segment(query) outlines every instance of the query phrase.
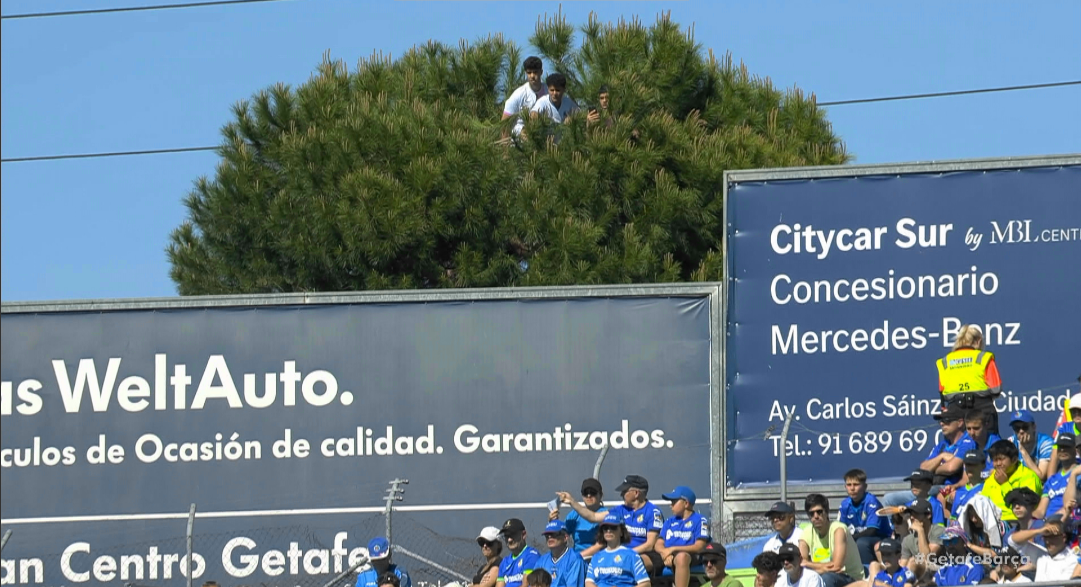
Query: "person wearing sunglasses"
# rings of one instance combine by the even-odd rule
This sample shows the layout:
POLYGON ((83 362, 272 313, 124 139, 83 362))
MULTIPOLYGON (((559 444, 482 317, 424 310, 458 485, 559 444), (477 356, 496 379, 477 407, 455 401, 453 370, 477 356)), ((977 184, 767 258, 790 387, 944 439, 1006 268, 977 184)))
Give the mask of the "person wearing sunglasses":
POLYGON ((805 561, 803 565, 820 574, 826 587, 843 587, 857 580, 863 579, 864 575, 856 543, 848 529, 843 523, 829 521, 829 500, 823 494, 809 494, 805 500, 805 511, 812 522, 801 527, 800 551, 805 561))
POLYGON ((763 546, 763 552, 777 553, 783 544, 788 543, 798 546, 802 531, 797 527, 794 507, 786 502, 779 501, 774 503, 765 515, 775 533, 763 546))
POLYGON ((568 492, 557 492, 560 501, 570 506, 583 518, 599 523, 613 513, 623 519, 630 537, 629 546, 640 555, 648 572, 658 574, 664 570, 663 562, 654 548, 664 522, 660 508, 648 500, 647 496, 649 487, 648 481, 643 477, 638 475, 627 475, 624 480, 616 489, 623 499, 623 503, 612 508, 608 513, 590 510, 578 502, 568 492))
POLYGON ((1055 471, 1047 480, 1043 487, 1041 500, 1034 514, 1034 518, 1041 519, 1062 513, 1066 491, 1069 485, 1071 470, 1076 466, 1076 437, 1071 433, 1066 432, 1060 433, 1056 441, 1055 458, 1057 459, 1055 471))
POLYGON ((1035 582, 1050 582, 1069 579, 1079 571, 1078 555, 1066 547, 1072 536, 1062 517, 1057 515, 1047 518, 1042 528, 1016 531, 1008 537, 1008 545, 1019 551, 1023 550, 1023 545, 1032 544, 1033 550, 1040 553, 1036 561, 1035 582), (1033 541, 1038 537, 1042 537, 1044 542, 1042 546, 1033 541))
POLYGON ((482 554, 485 558, 485 562, 474 576, 470 587, 495 587, 499 574, 499 567, 502 560, 502 544, 499 539, 499 528, 490 526, 483 528, 476 540, 482 554))
POLYGON ((723 544, 710 542, 704 549, 701 554, 701 558, 704 568, 704 572, 709 582, 701 587, 741 587, 741 582, 736 578, 727 574, 726 568, 727 556, 727 550, 723 544))
POLYGON ((527 533, 523 522, 519 519, 507 519, 500 531, 510 553, 505 556, 500 564, 496 587, 522 587, 527 577, 535 568, 540 556, 539 552, 527 543, 527 533))
POLYGON ((598 552, 591 560, 586 573, 586 587, 650 587, 650 578, 641 557, 628 546, 631 541, 631 537, 627 529, 622 514, 613 511, 608 513, 600 522, 598 530, 605 543, 605 548, 598 552))
MULTIPOLYGON (((565 524, 573 545, 574 550, 584 557, 589 557, 604 547, 603 542, 597 533, 597 523, 581 515, 575 510, 566 516, 565 524)), ((608 508, 603 505, 603 491, 601 483, 596 478, 588 478, 582 481, 581 492, 584 507, 591 512, 607 512, 608 508)), ((549 520, 558 519, 558 510, 550 513, 549 520)))
POLYGON ((803 558, 799 548, 790 544, 781 545, 778 555, 783 565, 783 572, 779 572, 776 587, 824 587, 823 578, 816 572, 803 566, 803 558))
POLYGON ((543 534, 546 540, 549 552, 541 556, 536 566, 536 570, 545 570, 550 576, 550 587, 583 587, 584 583, 586 567, 582 556, 569 547, 569 537, 565 524, 557 519, 548 522, 543 534))
POLYGON ((1029 410, 1022 409, 1011 413, 1010 426, 1014 433, 1009 439, 1018 447, 1023 465, 1036 472, 1040 478, 1044 483, 1053 472, 1052 461, 1052 454, 1054 447, 1054 441, 1049 435, 1037 432, 1035 417, 1029 410))

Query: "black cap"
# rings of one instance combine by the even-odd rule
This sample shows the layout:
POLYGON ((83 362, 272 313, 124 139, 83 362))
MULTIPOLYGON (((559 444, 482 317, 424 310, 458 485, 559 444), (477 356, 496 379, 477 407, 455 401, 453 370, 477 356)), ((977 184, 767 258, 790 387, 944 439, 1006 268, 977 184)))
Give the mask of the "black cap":
POLYGON ((933 511, 931 503, 925 499, 918 499, 906 506, 906 510, 911 513, 915 513, 921 515, 931 515, 933 511))
POLYGON ((726 547, 722 544, 714 542, 711 542, 705 546, 699 555, 703 558, 727 558, 727 552, 726 547))
POLYGON ((783 501, 776 501, 765 514, 767 517, 773 514, 795 514, 795 509, 790 505, 783 501))
POLYGON ((885 553, 890 552, 899 554, 901 552, 902 548, 900 541, 892 538, 888 538, 881 540, 878 544, 879 552, 885 553))
POLYGON ((789 543, 783 543, 779 548, 777 554, 782 557, 801 554, 799 547, 793 544, 789 543))
POLYGON ((628 475, 621 484, 617 486, 616 491, 621 494, 629 489, 636 489, 647 493, 649 487, 648 482, 644 477, 637 475, 628 475))
POLYGON ((934 479, 934 475, 931 471, 918 470, 912 472, 912 474, 902 480, 912 482, 918 482, 920 481, 933 483, 934 479))
POLYGON ((986 463, 986 456, 982 451, 976 450, 970 450, 965 452, 963 458, 963 463, 966 465, 982 465, 986 463))
POLYGON ((591 489, 597 492, 597 493, 601 493, 602 489, 601 483, 597 479, 593 478, 588 478, 583 481, 581 487, 581 492, 585 492, 587 489, 591 489))
POLYGON ((1042 497, 1031 489, 1026 487, 1019 487, 1009 491, 1004 497, 1004 501, 1007 506, 1012 507, 1016 504, 1024 505, 1033 510, 1039 503, 1042 497))
POLYGON ((951 404, 932 417, 937 421, 950 421, 962 419, 966 416, 966 411, 955 404, 951 404))
POLYGON ((1064 432, 1059 434, 1056 440, 1056 445, 1064 447, 1073 448, 1077 447, 1076 437, 1073 433, 1064 432))
POLYGON ((520 534, 526 530, 524 523, 520 519, 512 518, 505 521, 500 530, 500 534, 506 535, 507 534, 520 534))

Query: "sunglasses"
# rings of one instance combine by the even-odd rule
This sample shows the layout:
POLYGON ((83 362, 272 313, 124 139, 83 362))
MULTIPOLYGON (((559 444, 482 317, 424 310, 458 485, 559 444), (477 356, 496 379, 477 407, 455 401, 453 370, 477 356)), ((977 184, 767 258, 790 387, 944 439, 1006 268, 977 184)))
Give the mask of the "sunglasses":
POLYGON ((1020 424, 1012 426, 1012 429, 1016 432, 1028 432, 1031 428, 1031 424, 1020 424))
POLYGON ((583 497, 595 497, 599 495, 599 494, 596 490, 588 489, 589 490, 585 490, 581 493, 583 497))
POLYGON ((602 532, 617 532, 619 531, 619 527, 615 526, 603 526, 601 529, 602 532))
POLYGON ((825 511, 824 509, 815 509, 817 510, 813 510, 807 511, 808 516, 812 518, 820 516, 824 516, 826 512, 825 511))
POLYGON ((709 558, 703 559, 703 566, 719 566, 722 559, 718 557, 713 557, 709 558))
POLYGON ((493 548, 494 544, 493 542, 487 541, 480 541, 478 545, 482 548, 493 548))

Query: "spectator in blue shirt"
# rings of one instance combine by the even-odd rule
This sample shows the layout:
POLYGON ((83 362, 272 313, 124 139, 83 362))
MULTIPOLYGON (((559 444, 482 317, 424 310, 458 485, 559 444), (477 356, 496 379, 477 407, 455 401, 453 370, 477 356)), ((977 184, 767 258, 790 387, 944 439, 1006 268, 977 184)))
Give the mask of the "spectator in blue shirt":
POLYGON ((1064 432, 1059 434, 1056 443, 1055 455, 1058 459, 1056 470, 1043 485, 1041 501, 1034 514, 1036 518, 1045 519, 1057 514, 1063 513, 1063 498, 1069 483, 1070 474, 1076 463, 1076 438, 1072 433, 1064 432))
MULTIPOLYGON (((962 455, 977 446, 965 431, 964 427, 965 411, 955 404, 947 407, 934 417, 941 429, 942 439, 931 451, 926 459, 919 465, 920 469, 931 472, 932 480, 939 479, 941 484, 956 485, 961 481, 963 476, 962 455)), ((903 505, 910 502, 912 498, 910 492, 900 491, 887 494, 882 499, 883 505, 894 507, 903 505)))
POLYGON ((968 483, 950 493, 944 490, 942 495, 949 500, 952 496, 950 520, 957 520, 960 512, 964 505, 974 496, 980 494, 984 486, 983 475, 986 470, 986 461, 985 456, 980 450, 970 450, 964 454, 963 461, 968 483))
POLYGON ((875 546, 881 539, 890 537, 891 531, 889 517, 879 517, 878 511, 882 506, 875 496, 867 492, 867 475, 862 469, 853 469, 844 474, 845 485, 848 496, 841 502, 838 521, 846 525, 856 542, 862 564, 868 565, 875 560, 875 546))
POLYGON ((972 561, 968 549, 963 531, 954 527, 947 529, 942 538, 946 565, 941 566, 934 576, 935 585, 939 587, 971 585, 980 584, 984 577, 984 568, 982 564, 972 561))
POLYGON ((916 583, 916 576, 911 570, 900 565, 902 547, 900 542, 890 537, 879 542, 878 548, 882 561, 881 566, 876 574, 869 579, 869 585, 873 587, 914 587, 916 583))
POLYGON ((1051 459, 1055 441, 1048 435, 1037 432, 1034 415, 1029 410, 1018 410, 1011 414, 1010 426, 1015 433, 1009 439, 1018 447, 1023 466, 1035 471, 1043 483, 1053 472, 1051 459))
POLYGON ((939 500, 930 497, 930 492, 932 485, 933 475, 928 471, 920 470, 914 472, 903 480, 909 481, 911 485, 910 500, 907 505, 912 505, 918 500, 922 499, 928 501, 932 508, 932 524, 945 525, 946 521, 943 506, 939 500))
POLYGON ((376 537, 371 540, 367 547, 369 560, 371 564, 370 568, 359 573, 357 578, 356 587, 380 587, 379 577, 387 573, 392 573, 399 578, 400 587, 411 587, 411 581, 408 574, 402 569, 391 562, 391 550, 389 542, 383 537, 376 537))
MULTIPOLYGON (((535 568, 546 571, 550 576, 550 587, 584 587, 586 566, 582 556, 569 547, 569 537, 565 524, 557 519, 549 522, 545 528, 544 532, 549 552, 541 556, 535 568)), ((532 575, 528 578, 532 581, 532 575)))
POLYGON ((674 574, 674 587, 689 587, 691 567, 701 565, 701 560, 699 555, 711 541, 708 519, 694 510, 696 494, 688 486, 678 486, 662 497, 670 502, 673 516, 665 521, 655 546, 655 551, 663 562, 664 567, 672 569, 674 574))
MULTIPOLYGON (((584 557, 590 556, 602 548, 603 544, 597 533, 597 523, 583 517, 576 511, 571 511, 566 518, 566 527, 572 541, 574 550, 584 557)), ((607 512, 608 508, 603 505, 603 490, 600 482, 594 478, 587 478, 582 482, 581 491, 584 507, 592 512, 607 512)), ((549 520, 558 519, 558 510, 550 513, 549 520)))
MULTIPOLYGON (((1081 434, 1081 393, 1076 393, 1069 400, 1068 418, 1058 426, 1056 433, 1056 437, 1062 433, 1066 432, 1076 435, 1081 434)), ((1078 381, 1081 382, 1081 376, 1078 381)))
POLYGON ((600 522, 598 530, 604 538, 605 548, 597 552, 591 560, 586 573, 586 587, 650 587, 650 580, 640 555, 628 546, 631 538, 622 516, 615 512, 609 512, 600 522))
POLYGON ((522 587, 525 583, 525 578, 535 569, 540 556, 539 552, 533 547, 528 545, 526 539, 527 533, 523 522, 519 519, 508 519, 503 525, 500 531, 508 548, 510 554, 505 557, 500 565, 496 587, 522 587))
MULTIPOLYGON (((646 479, 638 475, 628 475, 616 489, 623 499, 623 503, 612 508, 607 514, 615 514, 623 519, 630 537, 629 547, 640 555, 647 570, 653 573, 660 573, 663 569, 663 562, 654 549, 658 537, 663 526, 663 519, 660 509, 647 499, 649 485, 646 479)), ((598 523, 607 517, 604 512, 590 510, 578 502, 567 492, 556 493, 562 502, 568 504, 583 518, 598 523)))

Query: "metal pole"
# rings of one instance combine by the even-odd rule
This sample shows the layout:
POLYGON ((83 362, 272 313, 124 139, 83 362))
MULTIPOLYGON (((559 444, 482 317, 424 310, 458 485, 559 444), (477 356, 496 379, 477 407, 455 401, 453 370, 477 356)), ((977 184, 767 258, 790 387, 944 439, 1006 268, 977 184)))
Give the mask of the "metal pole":
POLYGON ((400 493, 404 493, 404 489, 400 488, 400 485, 408 484, 409 480, 397 478, 390 482, 390 487, 385 498, 385 537, 390 544, 393 544, 392 539, 392 514, 394 502, 404 500, 400 493))
POLYGON ((331 587, 340 581, 360 567, 370 562, 366 556, 361 556, 357 563, 356 563, 339 575, 327 582, 323 587, 331 587))
POLYGON ((187 587, 192 587, 193 583, 194 566, 193 561, 193 529, 196 510, 196 504, 192 503, 190 507, 187 526, 187 587))
POLYGON ((600 472, 605 458, 610 447, 607 441, 602 448, 599 455, 594 467, 593 472, 593 478, 600 480, 600 472))
POLYGON ((0 550, 1 552, 8 542, 12 534, 12 529, 7 529, 9 530, 5 531, 2 538, 0 538, 0 550))
POLYGON ((788 435, 795 412, 795 409, 787 415, 782 431, 780 446, 780 481, 781 501, 787 502, 787 441, 788 435))

